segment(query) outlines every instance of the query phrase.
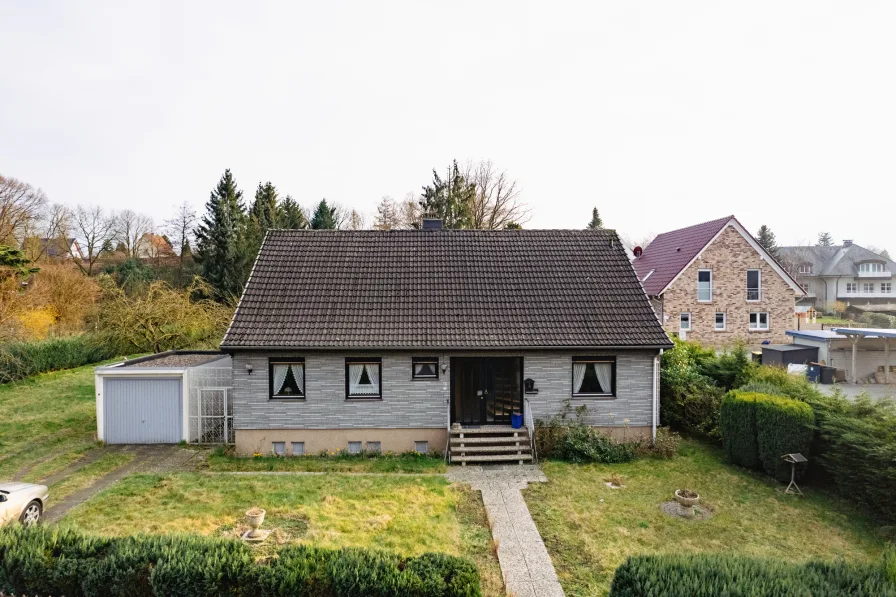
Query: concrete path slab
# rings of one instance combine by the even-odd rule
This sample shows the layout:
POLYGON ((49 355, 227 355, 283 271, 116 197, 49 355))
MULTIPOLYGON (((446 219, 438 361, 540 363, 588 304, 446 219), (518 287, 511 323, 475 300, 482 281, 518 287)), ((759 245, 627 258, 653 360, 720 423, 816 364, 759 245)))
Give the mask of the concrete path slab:
POLYGON ((546 482, 547 478, 537 465, 505 465, 501 466, 482 466, 450 467, 447 477, 453 482, 464 483, 481 492, 493 538, 497 544, 497 553, 507 593, 516 597, 564 597, 564 592, 557 578, 553 564, 521 493, 532 482, 546 482))

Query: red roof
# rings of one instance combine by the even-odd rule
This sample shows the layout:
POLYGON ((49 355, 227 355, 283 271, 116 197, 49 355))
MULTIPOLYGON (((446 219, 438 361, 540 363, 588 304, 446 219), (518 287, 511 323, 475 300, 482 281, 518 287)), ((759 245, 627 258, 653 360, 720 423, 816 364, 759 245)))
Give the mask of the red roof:
POLYGON ((636 272, 644 287, 646 293, 650 296, 659 295, 666 287, 734 217, 733 215, 658 235, 633 263, 636 272))

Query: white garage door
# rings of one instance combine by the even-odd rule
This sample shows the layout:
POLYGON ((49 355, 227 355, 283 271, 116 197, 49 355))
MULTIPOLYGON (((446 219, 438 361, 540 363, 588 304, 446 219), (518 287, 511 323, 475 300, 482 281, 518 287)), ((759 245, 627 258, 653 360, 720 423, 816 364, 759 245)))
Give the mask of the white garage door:
POLYGON ((105 377, 104 382, 104 392, 103 401, 105 442, 112 444, 179 443, 182 439, 182 391, 180 378, 117 378, 105 377))

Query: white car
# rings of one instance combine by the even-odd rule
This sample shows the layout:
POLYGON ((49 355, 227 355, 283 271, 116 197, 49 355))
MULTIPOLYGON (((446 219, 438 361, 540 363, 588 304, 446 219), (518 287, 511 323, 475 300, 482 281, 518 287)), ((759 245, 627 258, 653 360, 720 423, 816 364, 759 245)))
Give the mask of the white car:
POLYGON ((48 486, 17 482, 8 483, 0 483, 0 525, 16 520, 27 526, 33 525, 40 521, 48 496, 48 486))

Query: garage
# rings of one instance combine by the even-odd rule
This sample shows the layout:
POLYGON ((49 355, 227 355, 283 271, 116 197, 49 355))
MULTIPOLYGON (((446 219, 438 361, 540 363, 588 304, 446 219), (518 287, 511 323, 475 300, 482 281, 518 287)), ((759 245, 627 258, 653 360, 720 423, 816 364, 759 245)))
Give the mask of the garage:
POLYGON ((197 443, 232 443, 232 405, 229 399, 232 373, 230 356, 216 351, 169 351, 95 368, 97 427, 97 438, 109 444, 174 444, 183 441, 197 443))
POLYGON ((113 444, 177 443, 181 441, 183 425, 182 378, 119 378, 111 377, 104 380, 104 442, 113 444))

